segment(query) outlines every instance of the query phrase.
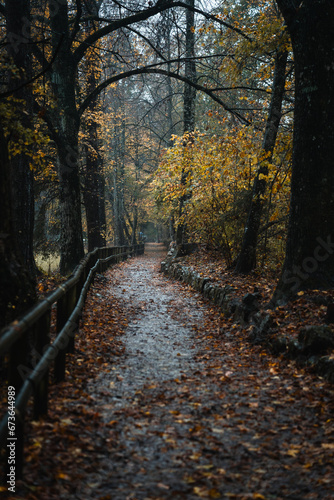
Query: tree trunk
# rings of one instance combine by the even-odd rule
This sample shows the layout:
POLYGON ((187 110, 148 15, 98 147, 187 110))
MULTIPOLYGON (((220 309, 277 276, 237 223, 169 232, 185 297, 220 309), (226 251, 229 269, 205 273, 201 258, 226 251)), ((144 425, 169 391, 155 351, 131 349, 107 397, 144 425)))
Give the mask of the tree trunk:
POLYGON ((114 244, 117 246, 123 246, 125 243, 124 226, 122 218, 122 210, 120 201, 119 196, 119 192, 116 179, 115 180, 113 195, 113 208, 114 230, 114 244))
MULTIPOLYGON (((97 124, 93 118, 89 115, 86 130, 88 135, 87 139, 88 143, 85 147, 85 152, 86 162, 84 174, 84 180, 83 197, 85 208, 87 225, 88 247, 89 252, 98 247, 103 247, 105 244, 105 223, 106 219, 105 214, 104 183, 103 185, 102 159, 99 153, 99 145, 97 124)), ((93 116, 96 106, 96 100, 93 100, 89 108, 93 116)))
POLYGON ((99 176, 98 194, 99 212, 100 236, 100 246, 105 246, 106 244, 107 225, 106 212, 105 199, 106 201, 105 188, 105 176, 103 159, 101 157, 99 168, 100 175, 99 176))
POLYGON ((0 329, 26 311, 36 300, 35 284, 27 271, 20 258, 16 241, 13 233, 11 191, 10 166, 8 155, 8 147, 1 124, 0 125, 0 176, 1 180, 0 187, 0 211, 1 215, 0 220, 0 329))
POLYGON ((124 189, 125 167, 125 122, 123 118, 119 126, 115 126, 115 164, 113 174, 113 201, 112 205, 113 207, 114 229, 114 239, 115 245, 120 246, 127 245, 125 226, 126 225, 124 211, 124 189))
MULTIPOLYGON (((137 245, 138 216, 138 197, 139 195, 138 188, 136 188, 133 195, 131 204, 133 208, 132 213, 133 220, 132 225, 131 245, 137 245)), ((138 134, 136 134, 135 157, 134 164, 135 162, 135 183, 137 187, 139 183, 139 173, 141 169, 141 163, 139 155, 139 138, 138 134)))
POLYGON ((292 42, 295 62, 295 75, 296 85, 291 194, 291 203, 285 260, 281 277, 273 299, 276 303, 287 300, 299 290, 311 288, 327 288, 334 286, 334 233, 333 229, 334 213, 334 126, 333 122, 334 112, 334 66, 333 62, 334 46, 334 3, 326 0, 305 0, 295 9, 295 2, 283 0, 276 0, 285 18, 292 42))
POLYGON ((114 242, 116 246, 122 246, 126 244, 125 228, 124 209, 124 174, 122 165, 120 166, 116 165, 114 170, 113 203, 114 233, 114 242))
MULTIPOLYGON (((80 187, 78 169, 78 148, 77 143, 76 132, 72 127, 73 137, 69 134, 65 143, 65 137, 58 146, 58 159, 57 163, 58 167, 59 187, 60 217, 61 226, 60 243, 60 273, 64 275, 70 273, 82 258, 84 254, 82 232, 81 208, 80 187)), ((66 125, 63 130, 69 130, 66 125)))
POLYGON ((138 209, 136 204, 133 211, 133 221, 132 232, 131 243, 132 245, 136 245, 137 243, 137 238, 138 220, 138 209))
MULTIPOLYGON (((14 231, 23 260, 30 273, 34 276, 36 269, 33 252, 34 210, 34 191, 33 184, 34 180, 33 173, 30 167, 30 157, 24 153, 14 155, 11 161, 12 170, 11 175, 12 187, 13 221, 14 231)), ((19 87, 22 82, 31 78, 32 71, 31 62, 30 17, 30 0, 18 0, 14 2, 6 0, 6 26, 8 42, 8 52, 19 72, 18 76, 10 76, 10 84, 11 88, 19 87)), ((20 121, 26 130, 32 129, 32 120, 33 100, 32 89, 29 84, 15 92, 14 97, 21 101, 13 104, 20 121), (24 113, 22 107, 22 101, 24 101, 24 113)))
MULTIPOLYGON (((105 236, 106 226, 105 205, 103 175, 103 165, 101 156, 99 152, 100 146, 98 127, 95 116, 99 103, 99 96, 95 96, 91 101, 87 110, 85 120, 86 137, 85 153, 86 163, 84 172, 83 193, 83 199, 85 207, 87 227, 88 247, 88 253, 97 247, 101 247, 105 246, 105 236)), ((87 88, 86 93, 89 95, 96 87, 98 83, 99 62, 95 63, 92 52, 88 51, 84 63, 87 82, 87 88)), ((88 16, 94 9, 94 2, 84 4, 83 13, 88 16)), ((92 33, 95 27, 93 21, 87 21, 85 28, 86 35, 92 33)))
POLYGON ((57 2, 57 9, 52 9, 56 12, 51 17, 52 41, 53 52, 58 51, 52 69, 52 87, 56 98, 58 129, 58 136, 56 140, 58 157, 58 166, 61 228, 60 243, 60 272, 67 275, 77 265, 84 254, 82 234, 81 207, 78 161, 78 135, 80 122, 76 108, 75 91, 76 66, 71 51, 71 43, 68 24, 68 5, 61 0, 51 0, 50 8, 54 7, 53 2, 57 2))
POLYGON ((263 142, 263 152, 265 159, 261 162, 254 182, 253 189, 252 199, 244 234, 241 249, 236 266, 236 272, 243 273, 248 273, 256 267, 256 255, 258 236, 264 204, 264 197, 267 183, 265 178, 261 176, 268 176, 268 162, 270 163, 272 159, 281 116, 282 101, 284 95, 286 66, 288 53, 284 49, 276 54, 276 59, 271 102, 263 142))
MULTIPOLYGON (((186 48, 185 77, 194 82, 196 78, 196 69, 194 57, 195 53, 195 32, 194 28, 195 24, 194 11, 187 9, 186 12, 186 48)), ((195 128, 195 105, 196 89, 192 86, 186 83, 184 89, 184 134, 193 132, 195 128)), ((176 232, 176 243, 179 245, 187 242, 187 234, 186 223, 183 219, 185 208, 185 204, 188 199, 187 193, 181 196, 179 203, 179 221, 176 232)), ((185 188, 188 176, 187 168, 183 168, 181 175, 181 185, 185 188)), ((194 9, 194 0, 187 0, 187 4, 194 9)))
POLYGON ((86 146, 85 150, 86 162, 84 177, 84 181, 83 198, 85 207, 87 227, 88 247, 88 252, 92 251, 94 248, 104 246, 105 240, 103 236, 100 218, 102 214, 102 210, 100 196, 101 195, 100 190, 101 185, 100 178, 100 174, 101 160, 92 144, 93 140, 93 136, 90 136, 90 145, 86 146))
MULTIPOLYGON (((195 82, 196 76, 196 67, 194 58, 195 56, 195 22, 194 11, 187 9, 186 12, 186 47, 185 77, 191 81, 195 82)), ((186 83, 184 89, 184 133, 193 132, 195 128, 195 107, 196 89, 192 86, 186 83)), ((187 0, 187 4, 194 9, 194 0, 187 0)))

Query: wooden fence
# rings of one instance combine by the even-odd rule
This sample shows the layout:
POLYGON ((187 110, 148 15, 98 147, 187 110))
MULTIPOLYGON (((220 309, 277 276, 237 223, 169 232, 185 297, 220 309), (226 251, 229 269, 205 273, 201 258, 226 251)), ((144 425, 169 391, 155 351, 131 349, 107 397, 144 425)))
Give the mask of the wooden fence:
POLYGON ((96 272, 102 273, 111 265, 132 256, 144 254, 144 244, 126 247, 112 247, 98 248, 87 254, 74 271, 67 281, 62 284, 44 299, 38 303, 20 319, 7 326, 0 334, 0 359, 1 381, 8 386, 11 396, 7 399, 11 403, 0 424, 0 442, 2 454, 7 455, 8 442, 15 442, 15 469, 16 479, 22 478, 23 470, 24 424, 27 403, 33 395, 33 419, 47 414, 48 402, 49 369, 53 363, 54 382, 59 382, 65 378, 66 360, 66 352, 74 352, 75 333, 78 329, 81 316, 87 293, 90 285, 96 272), (51 309, 56 307, 56 339, 50 344, 51 309))

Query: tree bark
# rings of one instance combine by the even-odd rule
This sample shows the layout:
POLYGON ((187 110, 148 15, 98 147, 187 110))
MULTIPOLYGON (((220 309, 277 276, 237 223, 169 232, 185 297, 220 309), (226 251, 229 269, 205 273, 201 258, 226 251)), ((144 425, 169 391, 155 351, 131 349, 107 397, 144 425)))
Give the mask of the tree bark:
MULTIPOLYGON (((196 79, 195 50, 195 22, 194 11, 187 9, 186 12, 186 44, 185 53, 186 57, 185 68, 185 77, 194 83, 196 79)), ((195 128, 195 107, 196 89, 192 86, 186 83, 184 87, 184 133, 193 132, 195 128)), ((194 9, 194 0, 187 0, 187 4, 194 9)))
MULTIPOLYGON (((8 141, 2 123, 0 123, 0 230, 0 329, 26 311, 36 300, 35 283, 24 264, 22 257, 25 252, 20 252, 18 242, 20 245, 25 243, 24 234, 20 240, 14 230, 14 205, 16 216, 16 229, 23 228, 23 208, 26 203, 31 209, 31 192, 26 195, 23 188, 29 189, 30 184, 24 185, 27 179, 26 174, 30 172, 29 163, 24 155, 15 158, 13 163, 9 162, 8 141), (12 178, 13 170, 20 189, 14 191, 12 178), (21 182, 15 170, 18 166, 22 167, 21 174, 25 176, 21 182), (13 190, 16 198, 22 193, 23 199, 13 203, 13 190), (20 201, 21 201, 20 212, 18 209, 20 201)), ((6 1, 6 23, 8 47, 8 52, 20 72, 20 77, 10 78, 9 85, 17 87, 21 82, 21 78, 26 77, 25 69, 29 75, 30 65, 28 42, 29 38, 29 27, 30 5, 29 0, 21 0, 14 5, 6 1), (22 31, 25 25, 26 30, 22 31)), ((31 93, 24 87, 15 97, 26 100, 31 93)), ((31 212, 25 230, 31 231, 31 212)), ((32 246, 28 254, 32 256, 32 246)), ((29 234, 27 241, 33 236, 29 234)))
POLYGON ((67 3, 60 0, 50 0, 53 8, 56 1, 57 6, 51 19, 52 39, 53 52, 58 51, 52 69, 52 87, 56 100, 56 113, 55 118, 58 123, 58 130, 56 143, 58 156, 57 162, 59 183, 61 230, 60 241, 60 273, 69 274, 84 255, 82 230, 80 188, 78 162, 78 135, 80 122, 76 107, 75 95, 76 65, 71 50, 72 42, 69 35, 68 14, 68 8, 67 3))
POLYGON ((96 133, 91 129, 96 127, 95 121, 90 128, 90 135, 89 140, 90 144, 86 146, 85 150, 86 162, 84 177, 83 199, 85 207, 87 227, 88 245, 88 252, 92 251, 95 247, 101 247, 105 246, 105 233, 106 227, 105 208, 104 189, 102 177, 102 160, 97 151, 98 145, 98 141, 96 133))
MULTIPOLYGON (((30 165, 31 159, 26 153, 22 152, 13 156, 11 161, 12 171, 11 175, 12 187, 13 219, 13 224, 15 235, 24 263, 32 275, 36 274, 36 268, 33 251, 34 213, 34 178, 30 165)), ((19 73, 14 76, 10 76, 10 88, 18 88, 24 80, 30 80, 32 73, 31 55, 30 0, 19 0, 13 2, 6 0, 6 26, 8 42, 8 52, 19 73)), ((17 116, 27 131, 32 128, 33 97, 31 85, 26 85, 14 93, 14 97, 21 101, 13 103, 17 116)))
MULTIPOLYGON (((196 67, 194 58, 195 52, 195 25, 194 10, 186 9, 186 47, 185 52, 186 56, 185 69, 185 77, 190 81, 195 82, 196 76, 196 67)), ((185 83, 184 90, 184 108, 183 112, 184 116, 184 134, 194 132, 195 126, 195 107, 196 89, 188 83, 185 83)), ((179 203, 179 221, 176 232, 176 243, 180 245, 187 242, 187 230, 185 222, 182 219, 184 215, 186 201, 189 199, 187 193, 181 196, 179 203)), ((187 168, 183 168, 181 175, 181 186, 185 188, 188 176, 187 168)), ((187 0, 187 4, 194 9, 194 0, 187 0)), ((188 147, 187 143, 184 147, 188 147)))
MULTIPOLYGON (((103 166, 102 159, 99 153, 98 125, 95 120, 94 115, 97 109, 98 103, 98 96, 91 101, 88 111, 88 115, 86 119, 86 124, 87 143, 85 147, 85 153, 86 163, 84 172, 83 197, 85 207, 87 227, 88 247, 89 252, 95 248, 105 246, 105 232, 106 228, 105 205, 103 177, 103 166)), ((87 81, 88 92, 92 91, 97 85, 97 79, 95 73, 95 68, 87 66, 86 70, 88 74, 87 81)))
POLYGON ((0 176, 1 180, 0 187, 0 211, 1 215, 0 220, 0 329, 26 311, 36 300, 35 284, 20 258, 19 252, 14 234, 12 220, 11 179, 11 168, 8 156, 8 145, 2 127, 0 123, 0 176))
POLYGON ((126 238, 124 200, 124 190, 125 168, 125 122, 123 117, 120 124, 121 125, 115 125, 114 131, 115 141, 114 151, 115 157, 115 163, 113 173, 113 194, 112 201, 114 225, 114 242, 116 246, 122 246, 127 244, 126 238))
POLYGON ((333 62, 334 46, 334 3, 327 0, 305 0, 295 7, 295 2, 284 0, 276 0, 283 14, 291 37, 295 62, 295 83, 296 87, 291 192, 291 203, 285 260, 281 277, 273 298, 274 303, 283 302, 295 294, 299 289, 334 287, 334 233, 333 229, 334 213, 334 122, 334 66, 333 62))
POLYGON ((286 66, 288 53, 283 49, 277 53, 276 58, 271 101, 263 142, 263 153, 265 158, 260 164, 254 183, 251 204, 244 232, 241 250, 237 262, 235 270, 239 273, 248 273, 256 267, 256 252, 259 232, 264 203, 264 197, 267 183, 265 178, 261 176, 268 176, 268 162, 271 162, 275 146, 281 115, 282 102, 284 94, 286 66))
POLYGON ((98 191, 99 214, 100 234, 100 246, 105 246, 106 244, 107 227, 106 208, 105 179, 104 164, 102 159, 101 159, 99 167, 98 191))
POLYGON ((119 172, 120 168, 116 166, 113 173, 114 178, 113 193, 112 204, 113 208, 114 230, 114 244, 117 246, 122 246, 126 244, 125 228, 124 211, 124 202, 123 198, 124 194, 124 188, 122 176, 122 172, 119 172))
POLYGON ((84 177, 83 199, 85 207, 87 227, 88 247, 88 253, 97 247, 101 247, 105 245, 105 239, 103 235, 103 226, 100 219, 103 214, 103 208, 101 207, 103 200, 100 199, 102 193, 100 189, 101 185, 100 179, 101 161, 96 152, 95 148, 92 143, 93 137, 90 135, 90 145, 85 146, 85 151, 86 163, 84 177))

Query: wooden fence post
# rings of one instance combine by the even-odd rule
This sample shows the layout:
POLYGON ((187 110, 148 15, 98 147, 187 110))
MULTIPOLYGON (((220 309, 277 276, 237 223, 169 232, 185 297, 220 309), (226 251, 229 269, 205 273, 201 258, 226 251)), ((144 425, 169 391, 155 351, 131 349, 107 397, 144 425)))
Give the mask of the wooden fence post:
POLYGON ((23 384, 26 377, 24 376, 30 374, 30 368, 29 351, 30 353, 29 338, 30 333, 28 329, 10 348, 9 357, 8 380, 8 385, 15 387, 16 394, 18 393, 23 384))
MULTIPOLYGON (((70 289, 68 293, 67 312, 67 319, 69 318, 75 307, 79 296, 80 294, 80 289, 78 292, 77 284, 70 289)), ((71 333, 67 347, 67 352, 73 354, 75 350, 75 331, 77 330, 79 325, 77 325, 76 330, 71 333)))
MULTIPOLYGON (((65 349, 60 349, 55 359, 54 366, 54 372, 55 382, 57 383, 65 379, 65 375, 66 353, 65 349)), ((63 295, 57 302, 57 333, 59 333, 65 324, 67 320, 66 313, 66 306, 67 294, 63 295)))
MULTIPOLYGON (((61 333, 60 332, 66 323, 74 308, 76 303, 76 285, 73 285, 70 289, 66 291, 64 295, 58 300, 57 305, 57 333, 61 333)), ((55 359, 54 371, 55 375, 55 382, 63 381, 65 377, 66 361, 66 352, 74 352, 74 337, 70 336, 68 341, 67 348, 63 348, 59 350, 55 359)))
MULTIPOLYGON (((49 375, 49 368, 47 368, 42 378, 34 389, 34 418, 38 420, 38 417, 42 415, 46 415, 48 410, 48 397, 49 375)), ((50 329, 51 311, 49 310, 42 316, 36 324, 36 344, 35 348, 39 356, 42 357, 46 349, 50 342, 49 333, 50 329)))
POLYGON ((118 262, 117 253, 118 252, 117 247, 113 247, 112 250, 113 260, 112 258, 112 263, 115 264, 118 262))

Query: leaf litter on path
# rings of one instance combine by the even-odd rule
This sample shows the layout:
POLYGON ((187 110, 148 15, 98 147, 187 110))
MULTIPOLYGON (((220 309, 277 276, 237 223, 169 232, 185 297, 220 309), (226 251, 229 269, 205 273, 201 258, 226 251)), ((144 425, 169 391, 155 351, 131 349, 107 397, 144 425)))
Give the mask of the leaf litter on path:
POLYGON ((51 388, 50 412, 46 419, 30 424, 26 455, 25 480, 19 485, 26 499, 82 499, 143 500, 217 498, 254 499, 333 499, 334 478, 333 473, 333 390, 327 383, 269 355, 259 347, 249 345, 243 331, 226 323, 219 310, 204 302, 200 296, 185 285, 168 280, 159 273, 160 253, 148 252, 145 256, 127 261, 112 268, 103 276, 98 276, 90 292, 77 343, 77 352, 71 358, 66 381, 51 388))

